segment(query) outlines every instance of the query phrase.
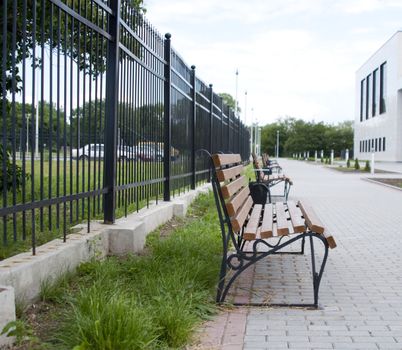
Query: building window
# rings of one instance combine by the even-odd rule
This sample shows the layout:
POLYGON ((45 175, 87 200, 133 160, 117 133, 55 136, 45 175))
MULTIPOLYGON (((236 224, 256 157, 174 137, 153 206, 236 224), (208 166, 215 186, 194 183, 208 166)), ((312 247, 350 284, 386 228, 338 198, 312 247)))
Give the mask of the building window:
POLYGON ((361 82, 360 93, 360 121, 362 122, 364 118, 364 103, 365 97, 364 99, 365 91, 365 80, 364 78, 361 82))
POLYGON ((382 150, 382 145, 381 138, 378 138, 378 145, 379 147, 378 151, 381 152, 382 150))
POLYGON ((386 87, 387 83, 387 69, 386 62, 384 62, 380 67, 380 97, 379 95, 380 101, 379 99, 380 105, 380 114, 385 113, 386 111, 386 103, 385 101, 387 93, 386 87))
POLYGON ((376 137, 375 142, 375 152, 379 151, 378 150, 378 141, 376 137))
POLYGON ((383 137, 383 151, 386 151, 386 139, 387 138, 383 137))
POLYGON ((364 152, 367 152, 367 146, 368 148, 367 144, 367 140, 365 140, 365 148, 364 152))
POLYGON ((369 118, 371 114, 371 94, 371 74, 369 74, 366 79, 366 120, 369 119, 369 118))
POLYGON ((373 151, 374 149, 374 139, 372 139, 371 142, 371 147, 370 151, 373 151))
POLYGON ((379 81, 378 83, 379 77, 378 72, 378 68, 373 71, 372 94, 372 117, 374 117, 376 115, 377 111, 377 99, 379 95, 379 81))
POLYGON ((364 78, 361 82, 361 120, 362 122, 365 118, 366 112, 366 81, 364 78))

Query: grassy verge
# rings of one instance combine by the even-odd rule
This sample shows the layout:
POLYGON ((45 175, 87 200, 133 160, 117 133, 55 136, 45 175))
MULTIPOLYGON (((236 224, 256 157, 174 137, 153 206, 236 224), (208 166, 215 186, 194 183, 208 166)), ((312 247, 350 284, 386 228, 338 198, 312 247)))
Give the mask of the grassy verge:
MULTIPOLYGON (((62 238, 65 231, 67 235, 71 227, 88 220, 103 219, 103 195, 96 195, 89 198, 71 201, 32 211, 19 212, 14 215, 9 215, 2 220, 0 227, 0 260, 5 259, 13 255, 29 250, 32 245, 32 233, 35 232, 36 245, 38 246, 56 238, 62 238)), ((42 173, 40 161, 34 161, 34 177, 31 173, 31 163, 28 159, 25 164, 30 177, 26 179, 25 190, 21 188, 14 192, 8 191, 6 200, 1 205, 11 206, 38 200, 63 196, 96 190, 103 188, 103 161, 95 160, 75 160, 64 162, 60 160, 59 167, 57 162, 53 157, 53 161, 44 161, 42 173)), ((116 201, 116 217, 121 217, 147 206, 149 202, 163 198, 163 183, 155 183, 134 188, 118 191, 116 201)), ((117 185, 122 185, 128 183, 136 183, 163 177, 163 162, 158 162, 127 161, 117 163, 116 176, 117 185)), ((190 188, 189 178, 171 180, 172 196, 182 193, 190 188)), ((172 175, 188 173, 188 162, 178 160, 171 163, 172 175)), ((21 166, 22 162, 17 160, 17 165, 21 166)))
POLYGON ((176 220, 158 230, 149 236, 146 252, 141 256, 130 256, 123 258, 110 258, 102 262, 95 261, 82 264, 74 275, 61 276, 55 284, 44 283, 42 287, 41 302, 25 311, 20 321, 20 345, 15 349, 70 349, 79 350, 177 349, 182 348, 191 339, 192 333, 196 325, 215 311, 214 296, 220 262, 221 244, 218 221, 212 194, 200 196, 191 207, 186 220, 176 220))

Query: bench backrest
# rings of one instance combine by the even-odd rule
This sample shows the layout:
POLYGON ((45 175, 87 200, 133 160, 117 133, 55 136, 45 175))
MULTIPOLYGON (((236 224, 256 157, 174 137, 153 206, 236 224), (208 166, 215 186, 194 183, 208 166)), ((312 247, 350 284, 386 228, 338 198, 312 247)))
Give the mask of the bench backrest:
MULTIPOLYGON (((227 233, 236 234, 240 232, 248 216, 253 204, 248 185, 246 176, 243 175, 244 168, 242 164, 241 156, 238 154, 216 154, 212 156, 213 168, 212 182, 218 213, 220 217, 222 234, 228 242, 227 233)), ((236 240, 232 234, 233 245, 236 245, 236 240)))
MULTIPOLYGON (((212 184, 220 221, 223 240, 227 247, 230 238, 235 248, 239 249, 237 234, 242 235, 244 239, 249 240, 255 239, 257 235, 257 229, 260 223, 260 214, 263 206, 259 204, 254 204, 251 196, 246 177, 242 174, 244 169, 240 154, 216 154, 212 156, 213 169, 212 174, 212 184), (247 227, 243 230, 244 225, 247 220, 247 227)), ((312 208, 308 205, 304 205, 300 202, 296 204, 291 201, 287 203, 266 204, 260 231, 261 238, 267 238, 271 237, 274 231, 279 235, 286 235, 292 232, 288 231, 291 223, 293 232, 304 232, 305 227, 314 232, 323 235, 331 248, 337 247, 334 238, 326 232, 324 227, 312 208), (273 208, 276 216, 276 220, 272 220, 273 208), (275 230, 271 227, 275 221, 275 230)))
POLYGON ((253 166, 257 182, 260 182, 264 180, 264 176, 267 175, 269 176, 271 174, 265 174, 260 165, 257 157, 255 153, 252 153, 253 162, 253 166))

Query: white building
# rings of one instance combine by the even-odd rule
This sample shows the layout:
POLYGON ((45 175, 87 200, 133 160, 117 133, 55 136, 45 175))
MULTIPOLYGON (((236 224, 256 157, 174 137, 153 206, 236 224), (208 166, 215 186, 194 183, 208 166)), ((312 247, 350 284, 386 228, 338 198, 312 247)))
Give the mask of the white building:
POLYGON ((398 31, 376 52, 363 65, 356 73, 356 94, 354 146, 354 156, 360 159, 370 159, 371 150, 375 152, 375 160, 402 161, 402 31, 398 31))

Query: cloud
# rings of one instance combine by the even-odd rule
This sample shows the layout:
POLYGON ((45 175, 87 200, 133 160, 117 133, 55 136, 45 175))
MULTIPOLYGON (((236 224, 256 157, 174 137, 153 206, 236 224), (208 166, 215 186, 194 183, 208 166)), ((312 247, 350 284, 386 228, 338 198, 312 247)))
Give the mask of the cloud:
POLYGON ((239 68, 238 91, 240 106, 244 111, 245 100, 244 91, 248 90, 248 120, 253 106, 255 118, 266 122, 285 115, 328 121, 354 119, 355 71, 390 37, 394 30, 392 25, 401 15, 402 2, 391 0, 290 0, 275 1, 205 0, 201 2, 195 1, 172 0, 168 5, 160 0, 150 0, 147 6, 150 19, 162 31, 171 31, 173 35, 172 44, 184 58, 186 62, 197 66, 197 76, 207 83, 214 83, 214 91, 231 93, 235 97, 235 70, 239 68), (370 26, 376 10, 384 11, 376 23, 374 31, 370 26), (350 16, 360 12, 364 14, 360 16, 350 16))
POLYGON ((400 0, 339 0, 335 5, 335 7, 342 11, 346 13, 355 14, 359 14, 367 12, 371 12, 379 10, 386 10, 392 8, 402 8, 402 4, 400 0))

